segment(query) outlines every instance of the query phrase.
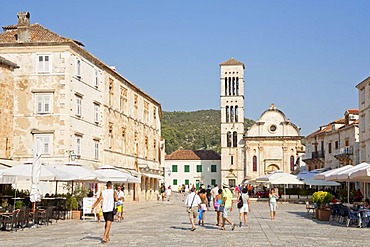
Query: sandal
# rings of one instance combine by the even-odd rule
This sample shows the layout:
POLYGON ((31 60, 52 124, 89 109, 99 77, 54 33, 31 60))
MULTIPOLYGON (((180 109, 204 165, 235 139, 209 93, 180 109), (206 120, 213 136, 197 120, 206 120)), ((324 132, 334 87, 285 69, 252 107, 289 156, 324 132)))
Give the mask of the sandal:
POLYGON ((109 241, 106 239, 102 239, 101 243, 102 242, 103 243, 107 243, 109 241))

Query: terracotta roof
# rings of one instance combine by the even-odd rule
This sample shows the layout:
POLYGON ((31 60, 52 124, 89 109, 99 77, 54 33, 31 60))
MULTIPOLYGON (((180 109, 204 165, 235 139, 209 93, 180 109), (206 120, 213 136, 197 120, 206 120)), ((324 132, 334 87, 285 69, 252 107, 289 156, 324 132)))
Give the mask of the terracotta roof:
MULTIPOLYGON (((53 42, 72 42, 72 41, 79 45, 84 46, 81 42, 61 36, 57 34, 37 23, 30 25, 31 44, 32 43, 53 42)), ((0 43, 16 43, 17 41, 17 25, 9 25, 11 26, 6 26, 2 28, 6 31, 2 33, 0 35, 0 43)))
POLYGON ((165 160, 221 160, 221 156, 216 152, 212 150, 178 150, 169 155, 166 155, 165 160))
POLYGON ((358 115, 359 114, 359 110, 357 109, 347 109, 346 112, 350 113, 348 114, 353 114, 358 115))
POLYGON ((232 66, 230 65, 242 65, 244 69, 244 65, 243 63, 236 60, 232 57, 230 59, 220 64, 221 65, 225 66, 226 64, 226 66, 228 65, 232 66))
POLYGON ((3 57, 0 56, 0 63, 5 64, 13 68, 18 68, 20 67, 16 64, 8 60, 3 57))

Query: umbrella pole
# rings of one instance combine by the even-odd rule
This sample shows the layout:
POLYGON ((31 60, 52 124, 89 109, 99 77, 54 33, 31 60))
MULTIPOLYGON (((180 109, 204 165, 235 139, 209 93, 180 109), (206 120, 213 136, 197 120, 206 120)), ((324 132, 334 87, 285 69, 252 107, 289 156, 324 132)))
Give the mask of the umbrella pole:
POLYGON ((349 181, 347 181, 347 203, 349 204, 350 203, 349 200, 350 191, 349 186, 349 181))
POLYGON ((16 194, 17 187, 17 183, 15 184, 15 188, 14 201, 13 210, 15 210, 16 202, 16 198, 17 192, 16 194))
POLYGON ((57 191, 58 185, 58 181, 56 181, 55 195, 56 197, 57 195, 57 191))

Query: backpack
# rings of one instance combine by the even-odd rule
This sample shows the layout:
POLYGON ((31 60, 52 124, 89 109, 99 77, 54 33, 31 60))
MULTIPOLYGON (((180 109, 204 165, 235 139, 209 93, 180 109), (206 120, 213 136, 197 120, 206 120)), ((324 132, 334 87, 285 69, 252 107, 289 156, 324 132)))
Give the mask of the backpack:
POLYGON ((239 200, 237 204, 237 208, 239 209, 243 207, 243 203, 242 194, 240 194, 239 200))

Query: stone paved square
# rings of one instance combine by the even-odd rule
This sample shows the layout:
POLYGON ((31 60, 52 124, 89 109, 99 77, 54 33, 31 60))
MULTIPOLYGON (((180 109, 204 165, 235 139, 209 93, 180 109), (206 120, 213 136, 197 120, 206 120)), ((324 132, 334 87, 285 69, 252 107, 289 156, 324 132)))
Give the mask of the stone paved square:
MULTIPOLYGON (((219 230, 216 226, 215 212, 209 211, 206 216, 206 223, 204 227, 198 226, 195 232, 190 231, 191 226, 188 220, 185 208, 179 197, 174 196, 170 202, 155 201, 135 203, 127 203, 124 222, 114 222, 111 231, 111 241, 105 245, 112 246, 239 246, 243 245, 254 246, 368 246, 368 241, 370 234, 370 228, 347 227, 329 222, 321 222, 311 218, 311 214, 308 218, 303 204, 278 204, 277 221, 270 221, 269 216, 269 210, 266 202, 251 203, 252 211, 249 215, 249 227, 236 228, 233 232, 228 224, 225 231, 219 230)), ((0 232, 1 246, 92 246, 101 245, 101 238, 103 233, 104 223, 98 223, 89 218, 85 221, 68 220, 55 222, 51 225, 32 229, 28 228, 17 232, 0 232)), ((230 218, 238 224, 237 212, 234 208, 230 218)))

